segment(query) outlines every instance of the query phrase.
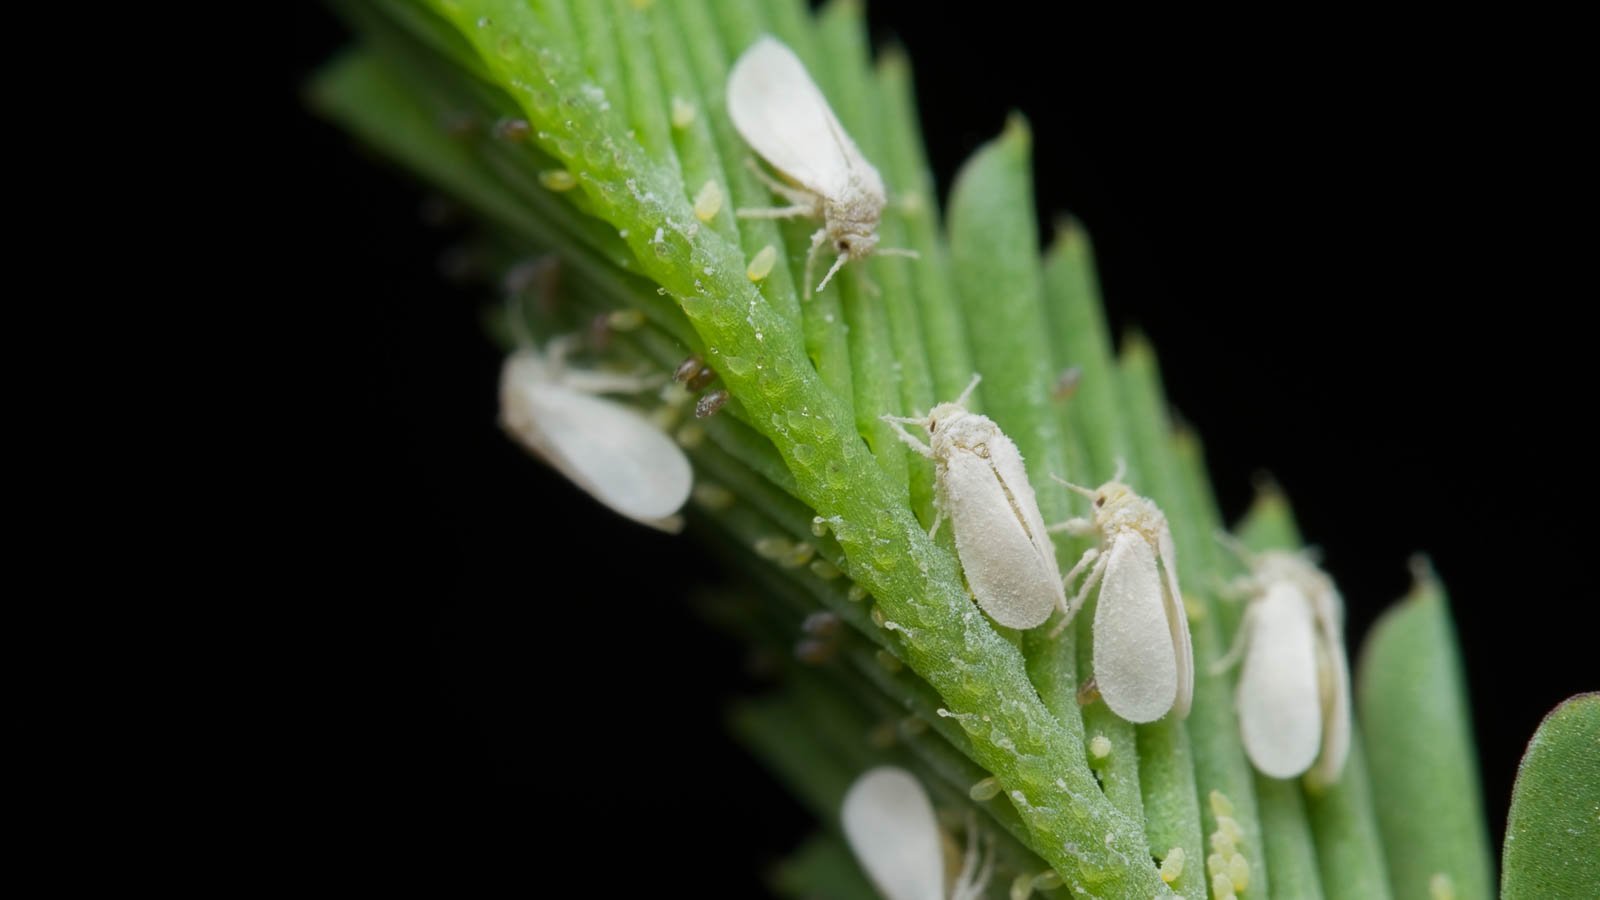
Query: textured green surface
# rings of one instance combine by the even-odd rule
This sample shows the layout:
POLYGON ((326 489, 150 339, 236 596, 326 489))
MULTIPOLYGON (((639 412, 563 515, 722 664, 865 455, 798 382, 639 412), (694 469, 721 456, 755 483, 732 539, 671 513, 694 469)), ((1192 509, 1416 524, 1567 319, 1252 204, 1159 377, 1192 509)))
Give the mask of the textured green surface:
POLYGON ((1567 700, 1548 715, 1537 730, 1520 765, 1509 816, 1502 862, 1504 900, 1574 900, 1593 897, 1600 883, 1600 693, 1589 693, 1567 700))
MULTIPOLYGON (((1152 861, 1181 846, 1189 860, 1172 887, 1191 899, 1208 896, 1207 842, 1219 825, 1209 794, 1227 795, 1252 874, 1244 897, 1388 897, 1388 874, 1378 830, 1407 827, 1387 799, 1429 789, 1415 754, 1459 761, 1460 804, 1476 804, 1466 739, 1392 731, 1401 714, 1363 700, 1362 719, 1384 743, 1368 758, 1381 791, 1372 793, 1359 736, 1343 781, 1325 795, 1253 775, 1242 753, 1232 706, 1233 674, 1207 671, 1231 640, 1241 609, 1215 596, 1232 563, 1210 540, 1219 520, 1194 436, 1172 430, 1152 350, 1135 338, 1120 359, 1112 351, 1086 232, 1068 219, 1042 259, 1034 226, 1031 136, 1019 116, 968 161, 952 190, 945 234, 918 130, 909 59, 892 46, 871 60, 859 2, 831 2, 814 19, 803 0, 433 0, 333 0, 361 41, 317 78, 311 100, 322 113, 477 212, 504 267, 544 252, 558 256, 568 307, 528 323, 541 337, 580 327, 598 313, 635 308, 644 323, 614 337, 605 364, 667 372, 691 352, 705 358, 733 397, 721 414, 704 422, 684 419, 687 395, 649 402, 689 450, 699 485, 692 528, 756 588, 725 621, 766 652, 793 656, 804 617, 826 612, 842 624, 835 648, 806 667, 789 661, 782 693, 739 708, 734 729, 816 813, 824 832, 773 875, 775 887, 792 896, 858 897, 867 889, 835 832, 838 796, 864 766, 887 760, 914 770, 953 829, 971 812, 997 848, 996 898, 1054 868, 1037 893, 1108 898, 1170 896, 1152 861), (1080 707, 1077 689, 1091 672, 1093 600, 1060 637, 998 629, 970 602, 948 530, 929 541, 935 469, 891 437, 878 416, 919 412, 957 395, 975 371, 985 376, 972 406, 995 419, 1021 449, 1047 522, 1086 512, 1084 501, 1050 483, 1050 474, 1098 485, 1126 458, 1129 483, 1163 506, 1175 537, 1197 655, 1195 706, 1189 719, 1133 728, 1098 702, 1080 707), (736 209, 774 205, 724 107, 725 74, 740 51, 764 31, 781 36, 805 62, 889 190, 879 246, 915 249, 920 260, 879 257, 847 265, 828 290, 804 300, 800 272, 815 223, 737 218, 736 209), (746 277, 748 261, 769 244, 779 250, 775 268, 758 284, 746 277), (708 182, 726 199, 703 223, 690 206, 708 182), (1110 740, 1110 756, 1090 762, 1085 747, 1098 736, 1110 740), (1075 390, 1052 394, 1065 368, 1079 368, 1075 390), (523 140, 496 126, 527 120, 523 140), (549 188, 564 170, 574 188, 549 188)), ((1299 544, 1282 498, 1266 498, 1244 531, 1259 547, 1299 544)), ((1410 861, 1464 858, 1439 828, 1415 837, 1410 861)), ((1433 662, 1455 660, 1447 625, 1429 638, 1433 662)), ((1063 571, 1091 542, 1057 536, 1063 571)), ((1481 818, 1462 814, 1460 833, 1482 833, 1481 818)), ((1474 896, 1466 874, 1452 882, 1458 897, 1474 896)))

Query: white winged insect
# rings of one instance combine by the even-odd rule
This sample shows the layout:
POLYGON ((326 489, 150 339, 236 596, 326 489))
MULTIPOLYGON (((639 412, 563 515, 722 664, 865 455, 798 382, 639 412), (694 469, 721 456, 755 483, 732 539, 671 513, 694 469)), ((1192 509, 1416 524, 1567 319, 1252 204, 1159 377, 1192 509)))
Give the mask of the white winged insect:
POLYGON ((1194 676, 1190 632, 1178 582, 1173 539, 1161 509, 1121 482, 1126 470, 1120 462, 1115 477, 1095 490, 1060 482, 1093 502, 1092 516, 1073 519, 1050 528, 1081 536, 1099 535, 1099 546, 1087 550, 1066 577, 1067 584, 1088 566, 1088 574, 1070 605, 1067 618, 1054 630, 1060 632, 1083 605, 1092 589, 1103 581, 1092 628, 1094 681, 1101 695, 1115 714, 1135 724, 1155 721, 1174 709, 1180 719, 1187 716, 1191 704, 1194 676))
POLYGON ((500 423, 513 438, 605 505, 624 516, 663 531, 676 532, 683 527, 677 512, 689 497, 693 472, 682 450, 647 417, 622 404, 597 395, 604 393, 636 392, 661 384, 658 378, 576 369, 565 366, 565 358, 575 339, 569 336, 552 340, 542 354, 527 344, 510 355, 503 365, 500 387, 500 423))
POLYGON ((734 126, 749 145, 794 184, 783 183, 754 168, 767 186, 790 203, 785 207, 737 210, 738 216, 758 218, 820 218, 824 225, 813 234, 804 272, 805 293, 810 294, 816 255, 830 241, 838 257, 816 290, 821 291, 847 261, 862 259, 874 253, 916 257, 914 250, 878 249, 877 227, 886 201, 885 187, 877 170, 867 161, 837 119, 827 101, 793 51, 771 36, 762 36, 743 53, 730 70, 726 93, 727 107, 734 126))
POLYGON ((1052 544, 1016 445, 987 417, 967 411, 965 404, 981 378, 976 375, 956 400, 936 406, 926 417, 881 416, 903 441, 936 465, 936 516, 929 535, 935 535, 947 515, 952 522, 957 550, 969 587, 981 608, 1003 626, 1024 629, 1036 627, 1048 619, 1053 609, 1067 610, 1064 591, 1052 544), (923 427, 930 437, 926 445, 904 429, 906 423, 923 427))
POLYGON ((1252 553, 1230 539, 1226 541, 1250 567, 1250 573, 1235 580, 1229 589, 1250 599, 1229 654, 1215 665, 1220 672, 1244 658, 1236 698, 1242 737, 1248 755, 1259 772, 1274 778, 1293 778, 1309 771, 1313 783, 1330 784, 1338 779, 1348 754, 1350 734, 1349 673, 1343 646, 1343 601, 1330 578, 1301 553, 1278 550, 1252 553))
POLYGON ((858 777, 846 793, 841 810, 842 825, 849 845, 874 886, 886 900, 978 900, 993 873, 994 859, 992 851, 980 870, 978 840, 975 821, 969 821, 966 855, 961 873, 947 895, 945 888, 945 869, 942 843, 934 810, 922 785, 911 773, 897 767, 885 766, 872 769, 858 777))

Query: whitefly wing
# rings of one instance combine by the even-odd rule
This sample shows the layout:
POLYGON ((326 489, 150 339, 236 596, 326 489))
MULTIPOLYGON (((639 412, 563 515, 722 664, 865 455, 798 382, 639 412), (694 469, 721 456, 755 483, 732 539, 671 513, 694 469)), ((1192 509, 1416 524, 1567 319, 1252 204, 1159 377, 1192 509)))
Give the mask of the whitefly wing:
POLYGON ((1237 700, 1242 735, 1247 753, 1258 770, 1273 778, 1291 778, 1305 772, 1317 757, 1321 740, 1322 709, 1319 698, 1316 628, 1310 603, 1298 586, 1288 581, 1277 581, 1254 604, 1249 615, 1248 647, 1239 682, 1237 700))
POLYGON ((839 200, 851 188, 851 171, 882 195, 882 184, 875 170, 862 156, 833 113, 831 107, 799 59, 786 45, 770 37, 762 37, 747 49, 731 69, 727 84, 727 106, 731 119, 744 140, 773 166, 821 197, 839 200))
POLYGON ((943 900, 943 856, 933 808, 921 784, 904 769, 886 766, 870 770, 857 779, 844 797, 841 815, 843 829, 850 847, 875 886, 886 900, 943 900))
POLYGON ((1022 459, 1013 442, 997 431, 987 442, 988 459, 968 451, 957 451, 941 462, 940 481, 945 510, 953 526, 958 554, 970 588, 984 611, 1005 627, 1031 629, 1045 622, 1058 603, 1063 603, 1061 578, 1034 494, 1026 479, 1022 459))
POLYGON ((1315 608, 1317 624, 1318 667, 1323 731, 1322 745, 1312 776, 1318 783, 1327 784, 1337 781, 1348 755, 1351 727, 1350 694, 1350 678, 1343 643, 1343 598, 1330 586, 1316 596, 1315 608))
POLYGON ((692 471, 681 449, 643 415, 617 402, 564 387, 559 382, 507 380, 502 383, 502 417, 508 429, 523 443, 606 506, 628 517, 660 528, 660 521, 676 513, 687 499, 692 485, 692 471))
POLYGON ((1093 668, 1100 693, 1113 712, 1130 722, 1143 723, 1158 720, 1173 707, 1179 687, 1178 656, 1166 609, 1155 549, 1141 534, 1122 530, 1113 537, 1093 623, 1093 668))
POLYGON ((1188 716, 1192 701, 1194 673, 1192 641, 1185 608, 1177 576, 1175 547, 1170 531, 1163 530, 1158 537, 1158 549, 1167 587, 1165 608, 1170 632, 1176 653, 1178 683, 1174 709, 1179 719, 1188 716))

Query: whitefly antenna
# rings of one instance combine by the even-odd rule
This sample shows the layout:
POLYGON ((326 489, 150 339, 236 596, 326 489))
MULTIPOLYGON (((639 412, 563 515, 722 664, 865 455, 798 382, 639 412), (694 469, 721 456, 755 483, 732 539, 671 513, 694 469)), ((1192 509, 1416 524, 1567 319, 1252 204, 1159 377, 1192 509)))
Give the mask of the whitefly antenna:
POLYGON ((971 380, 958 397, 955 402, 958 405, 965 407, 972 393, 981 381, 981 374, 975 372, 971 380))
POLYGON ((1051 478, 1062 486, 1092 501, 1097 497, 1096 491, 1067 481, 1052 473, 1051 478))

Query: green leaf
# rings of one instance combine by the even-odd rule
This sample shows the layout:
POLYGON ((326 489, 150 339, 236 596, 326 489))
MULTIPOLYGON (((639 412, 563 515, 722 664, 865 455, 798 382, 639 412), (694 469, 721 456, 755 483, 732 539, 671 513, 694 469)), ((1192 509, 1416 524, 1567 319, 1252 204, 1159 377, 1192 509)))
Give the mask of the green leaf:
POLYGON ((1463 679, 1443 587, 1423 561, 1418 563, 1417 582, 1408 596, 1381 617, 1366 639, 1357 674, 1358 707, 1375 794, 1384 800, 1376 807, 1396 897, 1425 896, 1433 884, 1448 884, 1455 900, 1493 897, 1493 871, 1463 679))
POLYGON ((1520 765, 1511 804, 1502 861, 1503 872, 1502 897, 1506 900, 1560 900, 1593 897, 1600 882, 1600 693, 1589 693, 1570 698, 1549 714, 1539 726, 1520 765))
POLYGON ((836 837, 820 834, 811 838, 780 865, 774 875, 774 886, 781 895, 798 900, 878 900, 877 893, 867 880, 846 845, 836 837))

